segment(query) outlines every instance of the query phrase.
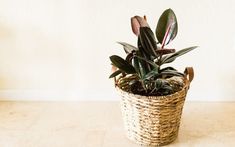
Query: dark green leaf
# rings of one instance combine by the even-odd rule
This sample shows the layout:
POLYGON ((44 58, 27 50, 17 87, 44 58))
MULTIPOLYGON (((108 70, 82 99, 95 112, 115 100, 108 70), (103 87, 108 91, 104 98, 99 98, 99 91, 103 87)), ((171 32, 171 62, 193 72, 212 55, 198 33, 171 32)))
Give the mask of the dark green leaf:
POLYGON ((166 70, 162 72, 158 75, 165 76, 179 76, 183 77, 185 75, 181 73, 174 70, 166 70))
POLYGON ((162 55, 173 53, 175 52, 175 49, 158 49, 157 48, 156 53, 162 55))
POLYGON ((134 56, 132 60, 132 64, 134 67, 140 78, 144 77, 149 70, 148 71, 148 67, 149 65, 145 62, 139 59, 135 56, 134 56))
POLYGON ((175 68, 171 67, 166 67, 162 69, 161 68, 160 72, 167 71, 165 70, 170 70, 177 71, 175 68))
POLYGON ((138 51, 138 48, 134 46, 124 42, 117 42, 122 45, 124 49, 127 54, 132 53, 134 51, 138 51))
POLYGON ((169 58, 170 55, 167 55, 163 56, 160 62, 160 65, 167 63, 170 63, 174 61, 176 59, 174 58, 168 59, 168 61, 166 62, 164 61, 168 58, 169 58))
POLYGON ((158 76, 159 72, 158 74, 158 69, 155 69, 149 72, 149 73, 145 75, 144 80, 148 80, 152 78, 153 77, 158 76))
POLYGON ((178 31, 178 27, 177 20, 176 16, 172 9, 168 9, 163 12, 158 21, 157 27, 156 30, 156 36, 159 42, 162 44, 164 43, 163 47, 165 45, 166 45, 176 37, 178 31), (165 41, 164 39, 165 37, 165 41))
POLYGON ((166 56, 163 58, 162 59, 161 63, 163 64, 173 62, 176 58, 189 52, 198 47, 196 46, 192 46, 194 47, 191 47, 180 50, 173 54, 166 56))
POLYGON ((159 66, 157 64, 150 60, 148 60, 142 57, 138 56, 135 56, 138 58, 148 63, 155 68, 158 69, 159 66))
POLYGON ((140 70, 138 58, 134 56, 132 60, 132 64, 134 67, 136 71, 139 75, 140 77, 141 75, 140 74, 140 70))
POLYGON ((174 90, 172 88, 166 80, 162 79, 157 79, 155 82, 155 88, 161 95, 165 95, 169 94, 174 90))
POLYGON ((145 51, 149 56, 157 57, 157 54, 155 50, 157 49, 156 41, 154 35, 152 31, 149 27, 140 27, 140 37, 139 35, 140 39, 141 45, 145 51))
POLYGON ((156 79, 155 82, 155 87, 157 90, 161 88, 163 84, 163 81, 160 79, 156 79))
POLYGON ((139 69, 139 74, 142 79, 146 74, 148 72, 145 70, 147 70, 145 65, 147 64, 143 61, 138 59, 139 69))
MULTIPOLYGON (((140 35, 138 38, 137 44, 138 44, 139 51, 135 53, 137 54, 136 55, 146 59, 149 60, 151 60, 151 55, 150 55, 146 52, 142 46, 140 39, 140 35)), ((147 73, 152 70, 151 66, 142 60, 139 60, 140 63, 141 61, 142 66, 146 72, 144 73, 147 73)))
POLYGON ((130 64, 133 57, 133 53, 129 53, 126 57, 126 62, 127 60, 130 64))
POLYGON ((110 57, 111 62, 122 71, 127 73, 128 74, 136 73, 136 72, 133 66, 125 60, 120 57, 116 55, 114 55, 110 57))
POLYGON ((140 77, 143 78, 147 72, 148 74, 149 70, 150 72, 152 68, 152 66, 151 66, 147 63, 144 61, 137 58, 136 55, 149 60, 151 59, 150 54, 149 56, 143 48, 140 42, 140 37, 138 37, 138 40, 137 45, 139 50, 134 53, 133 52, 134 56, 132 62, 134 59, 136 64, 135 65, 133 64, 140 77), (138 64, 138 69, 136 68, 137 66, 138 64))
POLYGON ((172 87, 168 85, 164 85, 160 90, 162 95, 167 95, 172 93, 173 89, 172 87))
POLYGON ((155 86, 157 90, 158 90, 166 86, 166 85, 170 85, 169 84, 165 79, 157 79, 153 82, 155 82, 155 86))
POLYGON ((116 71, 109 76, 109 78, 111 78, 115 77, 123 72, 120 70, 118 70, 116 71))

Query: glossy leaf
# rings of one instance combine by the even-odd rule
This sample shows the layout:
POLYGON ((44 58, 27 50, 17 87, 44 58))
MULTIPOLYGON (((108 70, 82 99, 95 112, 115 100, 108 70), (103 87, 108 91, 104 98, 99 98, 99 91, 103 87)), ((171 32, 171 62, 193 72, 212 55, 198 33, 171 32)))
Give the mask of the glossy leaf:
POLYGON ((153 82, 155 82, 155 86, 157 90, 163 87, 164 84, 166 84, 165 80, 161 79, 157 79, 153 82))
POLYGON ((167 71, 165 70, 170 70, 177 71, 175 68, 171 67, 166 67, 162 69, 161 68, 160 72, 167 71))
POLYGON ((124 42, 117 42, 122 45, 124 49, 127 54, 132 53, 134 51, 138 51, 138 48, 134 46, 124 42))
POLYGON ((193 47, 186 48, 178 51, 175 53, 174 53, 171 55, 166 56, 163 58, 162 59, 161 63, 163 64, 173 62, 176 58, 185 54, 195 49, 196 47, 197 49, 197 46, 193 46, 193 47))
POLYGON ((126 62, 127 60, 130 64, 131 62, 131 61, 133 58, 133 53, 129 53, 126 57, 126 62))
POLYGON ((139 36, 137 42, 137 44, 139 49, 138 53, 138 57, 139 56, 143 57, 149 60, 151 60, 151 55, 146 51, 142 45, 140 38, 139 36))
POLYGON ((146 72, 148 72, 146 68, 146 63, 142 60, 138 59, 139 69, 140 74, 139 74, 141 79, 142 78, 148 73, 146 72))
MULTIPOLYGON (((140 77, 143 78, 150 70, 151 72, 151 66, 147 63, 145 61, 141 60, 136 57, 139 63, 140 73, 140 77)), ((140 41, 140 37, 138 37, 138 41, 137 42, 139 50, 140 51, 136 52, 136 55, 140 57, 145 58, 147 60, 151 60, 151 59, 150 55, 146 52, 142 46, 141 42, 140 41)))
POLYGON ((178 31, 178 27, 177 20, 176 16, 172 9, 168 9, 163 12, 158 21, 158 23, 156 29, 156 36, 159 42, 162 44, 164 43, 164 45, 162 46, 166 45, 176 37, 178 31))
POLYGON ((158 74, 158 69, 155 68, 155 69, 151 71, 147 74, 145 75, 144 80, 148 80, 152 78, 153 77, 154 77, 158 76, 159 72, 158 74))
POLYGON ((120 57, 116 55, 114 55, 110 57, 111 62, 122 71, 127 73, 128 74, 136 73, 136 72, 133 66, 125 60, 120 57))
POLYGON ((140 75, 140 70, 138 58, 134 56, 132 60, 132 64, 138 74, 140 75))
MULTIPOLYGON (((166 80, 162 79, 157 79, 153 82, 155 82, 155 89, 154 87, 155 91, 159 91, 157 92, 162 95, 166 95, 172 92, 173 89, 172 88, 166 80)), ((153 90, 152 92, 154 92, 153 90)))
POLYGON ((173 53, 175 52, 175 49, 159 49, 155 51, 157 52, 155 53, 162 55, 173 53))
POLYGON ((115 77, 123 72, 120 70, 118 70, 116 71, 109 76, 109 78, 111 78, 115 77))
POLYGON ((135 56, 138 58, 148 63, 154 67, 154 68, 158 69, 159 67, 157 64, 150 60, 148 60, 142 57, 138 56, 135 56))
POLYGON ((167 61, 169 62, 165 62, 165 60, 171 55, 166 55, 162 57, 161 62, 160 60, 158 65, 161 66, 162 64, 169 63, 173 62, 175 59, 176 58, 172 58, 167 61))
POLYGON ((155 50, 157 49, 156 41, 154 35, 152 31, 149 27, 141 27, 140 30, 140 42, 143 48, 148 55, 155 57, 157 57, 157 54, 155 50))
POLYGON ((185 75, 177 71, 173 70, 167 70, 162 72, 158 75, 163 76, 179 76, 183 77, 185 75))

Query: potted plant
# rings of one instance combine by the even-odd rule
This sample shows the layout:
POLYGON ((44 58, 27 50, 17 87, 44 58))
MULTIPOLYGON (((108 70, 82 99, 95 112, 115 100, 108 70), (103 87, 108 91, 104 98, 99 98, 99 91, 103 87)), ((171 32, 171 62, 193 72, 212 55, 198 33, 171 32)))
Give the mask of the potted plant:
POLYGON ((170 66, 165 66, 172 62, 178 57, 196 48, 196 46, 190 47, 176 51, 175 49, 169 49, 165 48, 177 35, 178 28, 177 19, 172 9, 168 9, 163 12, 158 21, 156 29, 155 35, 148 25, 146 17, 135 16, 131 18, 131 24, 133 33, 137 36, 137 47, 124 42, 119 42, 124 48, 127 55, 124 59, 116 55, 111 56, 110 58, 113 68, 113 72, 109 77, 115 79, 115 84, 117 91, 121 94, 122 98, 121 105, 124 122, 128 138, 142 145, 165 145, 170 143, 176 139, 180 124, 181 115, 186 95, 193 77, 193 68, 191 67, 186 68, 184 73, 179 72, 174 68, 170 66))

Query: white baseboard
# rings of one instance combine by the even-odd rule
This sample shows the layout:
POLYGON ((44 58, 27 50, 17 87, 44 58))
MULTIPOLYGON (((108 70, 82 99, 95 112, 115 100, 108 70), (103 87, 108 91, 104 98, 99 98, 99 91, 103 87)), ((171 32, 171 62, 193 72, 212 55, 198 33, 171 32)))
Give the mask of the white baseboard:
MULTIPOLYGON (((84 92, 80 92, 77 90, 28 90, 30 89, 22 90, 17 90, 11 89, 13 90, 0 90, 0 101, 118 101, 120 100, 120 96, 114 91, 108 92, 89 92, 91 93, 84 92)), ((200 97, 194 93, 189 93, 187 96, 186 101, 191 101, 220 102, 234 102, 235 100, 233 97, 228 98, 223 98, 216 95, 207 94, 199 94, 203 96, 204 97, 200 97)))
POLYGON ((90 93, 86 93, 80 92, 76 90, 0 90, 0 101, 118 101, 119 99, 118 95, 117 95, 110 93, 103 94, 99 93, 92 92, 90 93))

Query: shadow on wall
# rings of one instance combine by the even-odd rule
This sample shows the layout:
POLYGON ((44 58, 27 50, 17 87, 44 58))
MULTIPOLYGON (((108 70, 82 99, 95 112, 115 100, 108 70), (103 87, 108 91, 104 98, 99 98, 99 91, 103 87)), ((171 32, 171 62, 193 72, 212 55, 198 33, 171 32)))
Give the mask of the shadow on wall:
POLYGON ((234 103, 224 103, 224 104, 220 102, 216 103, 202 103, 198 102, 198 104, 192 103, 187 103, 186 102, 184 111, 182 117, 181 125, 179 133, 179 137, 177 139, 173 144, 181 143, 179 144, 183 145, 181 144, 185 142, 185 144, 191 143, 194 144, 200 144, 200 142, 209 142, 212 140, 214 144, 221 145, 223 145, 223 142, 221 142, 221 138, 228 143, 233 141, 233 139, 235 135, 235 110, 234 103), (190 109, 190 111, 188 110, 186 109, 190 109))

